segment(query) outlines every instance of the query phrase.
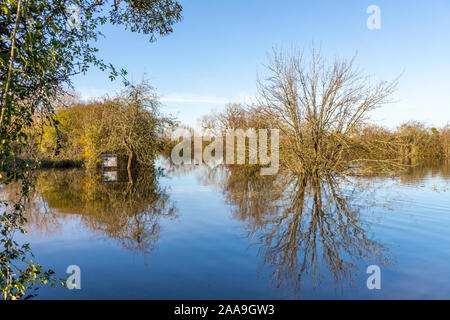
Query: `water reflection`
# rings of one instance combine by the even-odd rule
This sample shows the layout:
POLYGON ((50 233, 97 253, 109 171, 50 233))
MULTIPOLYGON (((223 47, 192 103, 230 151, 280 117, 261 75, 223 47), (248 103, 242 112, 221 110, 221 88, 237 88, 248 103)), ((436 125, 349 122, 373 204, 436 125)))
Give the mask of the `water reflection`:
POLYGON ((158 178, 163 172, 153 169, 134 171, 130 180, 127 172, 119 172, 109 175, 106 182, 104 173, 88 172, 78 169, 59 171, 52 170, 37 172, 35 179, 35 192, 29 203, 28 218, 29 223, 35 231, 48 232, 60 228, 59 224, 64 223, 64 217, 75 214, 80 215, 83 226, 107 237, 115 239, 125 248, 149 253, 154 247, 160 234, 160 218, 173 218, 177 216, 176 210, 165 189, 158 184, 158 178))
POLYGON ((358 271, 358 262, 365 265, 376 264, 380 266, 389 265, 392 260, 386 247, 371 238, 369 231, 371 227, 359 219, 359 214, 362 208, 367 206, 367 201, 371 201, 367 183, 363 186, 353 183, 339 181, 331 176, 313 179, 284 174, 273 176, 260 176, 256 168, 237 166, 230 166, 212 169, 199 176, 203 183, 219 186, 228 203, 232 208, 234 217, 247 222, 247 235, 258 247, 266 268, 271 269, 271 279, 274 286, 280 289, 291 289, 295 294, 305 286, 315 289, 319 288, 322 280, 333 280, 337 289, 353 282, 352 273, 358 271), (364 192, 365 202, 361 197, 364 192))
MULTIPOLYGON (((447 266, 440 258, 449 256, 441 245, 446 236, 442 231, 450 220, 443 213, 450 203, 445 202, 445 196, 438 198, 440 207, 426 208, 426 214, 421 211, 413 216, 422 222, 418 227, 409 220, 414 213, 400 208, 411 206, 411 201, 405 194, 417 188, 417 194, 430 194, 421 187, 426 179, 436 176, 436 183, 447 183, 450 177, 449 165, 433 164, 411 167, 408 173, 400 176, 393 176, 340 179, 330 176, 314 179, 283 173, 272 176, 261 176, 257 166, 173 166, 163 161, 169 180, 164 179, 164 184, 173 185, 178 192, 171 194, 161 183, 162 170, 152 169, 136 171, 130 175, 125 171, 86 172, 82 170, 48 171, 37 172, 35 178, 36 189, 29 203, 29 228, 50 236, 75 218, 81 221, 81 228, 114 240, 126 249, 149 253, 160 242, 161 255, 152 255, 153 274, 143 270, 141 277, 150 282, 152 276, 161 280, 160 288, 184 287, 172 294, 177 299, 177 292, 183 293, 187 284, 217 281, 218 287, 237 291, 242 280, 230 280, 222 274, 229 268, 220 269, 217 262, 233 261, 232 268, 247 270, 242 277, 251 278, 255 272, 255 255, 259 254, 259 281, 265 285, 270 282, 270 292, 278 291, 284 297, 307 297, 313 288, 320 292, 343 291, 352 286, 365 288, 367 266, 372 265, 396 267, 400 244, 408 254, 403 256, 403 268, 413 252, 421 245, 434 255, 432 260, 447 266), (423 228, 428 240, 424 241, 409 238, 416 227, 423 228), (175 219, 180 216, 179 223, 163 225, 165 230, 171 229, 167 238, 162 237, 161 223, 167 219, 175 219), (244 230, 230 230, 229 225, 235 225, 236 220, 244 230), (249 239, 252 250, 246 251, 247 240, 242 241, 242 233, 249 239), (186 263, 182 267, 173 262, 183 256, 186 263), (206 185, 218 191, 207 193, 201 185, 206 185), (386 207, 393 210, 391 215, 380 214, 386 207), (223 226, 212 223, 208 219, 227 224, 223 226), (171 197, 178 200, 177 210, 171 197), (234 261, 229 253, 238 255, 234 261), (244 250, 246 255, 242 260, 240 255, 244 250), (432 242, 433 235, 438 242, 432 242), (174 274, 179 277, 175 282, 174 274)), ((195 296, 203 296, 210 286, 205 286, 195 296)), ((10 198, 17 192, 9 185, 7 191, 10 198)), ((118 270, 126 264, 123 260, 118 266, 118 270)), ((254 283, 255 292, 261 292, 254 283)), ((100 251, 103 244, 97 244, 100 251)), ((435 190, 427 190, 435 195, 435 190)), ((421 200, 423 206, 428 204, 421 200)))

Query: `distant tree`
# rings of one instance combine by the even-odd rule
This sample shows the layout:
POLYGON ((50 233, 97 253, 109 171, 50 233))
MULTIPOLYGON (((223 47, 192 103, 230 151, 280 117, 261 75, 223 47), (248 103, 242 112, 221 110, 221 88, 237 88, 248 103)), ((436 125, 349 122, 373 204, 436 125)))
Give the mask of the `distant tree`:
POLYGON ((232 129, 232 130, 241 129, 246 130, 250 128, 256 129, 261 128, 268 128, 272 125, 262 117, 259 109, 245 106, 239 103, 228 103, 223 111, 214 111, 210 114, 203 116, 201 120, 202 128, 208 130, 217 135, 224 135, 226 131, 232 129))
POLYGON ((441 141, 445 155, 445 156, 448 160, 450 157, 450 125, 447 124, 441 131, 441 141))
POLYGON ((397 130, 398 137, 402 144, 403 148, 402 156, 408 158, 414 158, 418 159, 429 158, 440 159, 444 157, 444 149, 441 141, 440 132, 435 127, 429 128, 424 124, 416 121, 411 121, 401 125, 397 130))

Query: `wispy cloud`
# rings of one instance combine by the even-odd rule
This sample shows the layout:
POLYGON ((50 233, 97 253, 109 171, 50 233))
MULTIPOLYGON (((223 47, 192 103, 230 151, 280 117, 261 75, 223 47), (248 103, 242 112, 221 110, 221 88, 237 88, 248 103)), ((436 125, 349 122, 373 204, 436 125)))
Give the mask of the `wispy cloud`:
MULTIPOLYGON (((163 94, 159 96, 159 101, 165 103, 172 103, 189 104, 194 103, 201 104, 205 104, 224 105, 228 103, 233 102, 249 103, 253 101, 252 97, 245 93, 241 93, 231 98, 218 97, 214 95, 203 95, 187 94, 189 95, 181 94, 171 94, 163 95, 163 94)), ((108 91, 95 88, 80 87, 82 88, 77 88, 77 91, 80 95, 82 100, 86 100, 86 101, 104 96, 108 93, 106 92, 108 91)))
POLYGON ((167 95, 169 96, 164 96, 160 98, 161 103, 162 102, 166 102, 185 103, 197 103, 218 104, 225 104, 230 102, 230 100, 225 98, 220 98, 212 96, 187 96, 171 95, 167 95))
POLYGON ((82 100, 87 101, 104 96, 107 93, 106 90, 96 89, 97 88, 92 88, 80 87, 82 88, 78 88, 75 90, 79 93, 82 100))
POLYGON ((232 102, 250 102, 251 100, 250 96, 246 94, 240 94, 233 98, 226 98, 218 97, 210 95, 208 96, 192 95, 188 95, 168 94, 170 95, 161 96, 160 99, 161 102, 178 103, 196 103, 215 104, 219 104, 223 105, 232 102))

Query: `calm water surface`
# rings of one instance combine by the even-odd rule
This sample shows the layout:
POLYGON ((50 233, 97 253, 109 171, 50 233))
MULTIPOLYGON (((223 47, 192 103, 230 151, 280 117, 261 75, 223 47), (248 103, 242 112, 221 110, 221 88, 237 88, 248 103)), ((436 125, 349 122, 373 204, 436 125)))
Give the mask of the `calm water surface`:
MULTIPOLYGON (((448 163, 420 166, 400 177, 384 177, 353 179, 352 183, 328 180, 303 189, 295 178, 283 176, 263 178, 249 168, 208 168, 201 166, 169 167, 161 162, 164 172, 150 170, 133 173, 133 185, 128 182, 126 173, 88 174, 81 170, 43 171, 36 176, 36 192, 30 204, 27 241, 31 242, 37 261, 63 276, 68 265, 79 265, 82 275, 81 290, 43 288, 39 290, 39 299, 332 299, 450 299, 450 168, 448 163), (381 267, 382 290, 368 290, 366 268, 375 264, 381 267)), ((2 193, 11 196, 15 191, 2 189, 2 193)))

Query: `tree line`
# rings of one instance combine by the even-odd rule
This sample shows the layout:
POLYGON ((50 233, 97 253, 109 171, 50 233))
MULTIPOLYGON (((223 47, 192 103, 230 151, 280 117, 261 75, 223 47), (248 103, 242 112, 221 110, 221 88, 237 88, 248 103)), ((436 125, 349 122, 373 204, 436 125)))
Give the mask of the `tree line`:
POLYGON ((318 178, 329 175, 367 174, 400 171, 413 162, 427 158, 440 159, 449 157, 450 126, 438 129, 416 122, 407 122, 393 131, 370 121, 372 111, 392 103, 392 96, 398 84, 398 78, 391 81, 376 81, 373 76, 368 75, 355 66, 355 58, 336 58, 332 60, 325 59, 319 51, 313 48, 307 53, 294 49, 288 52, 275 48, 268 61, 265 79, 258 81, 258 96, 256 102, 250 105, 229 104, 223 112, 215 112, 202 118, 202 127, 222 136, 229 129, 259 128, 264 129, 274 128, 280 130, 280 165, 286 170, 308 179, 312 177, 318 178))
MULTIPOLYGON (((280 160, 285 169, 306 176, 328 173, 348 174, 357 171, 363 174, 372 174, 402 170, 405 166, 429 159, 447 159, 450 155, 450 125, 439 128, 415 121, 405 122, 393 130, 369 121, 370 112, 390 102, 390 96, 395 90, 397 80, 372 84, 369 77, 353 67, 354 59, 341 59, 329 63, 318 53, 313 51, 309 60, 298 52, 284 53, 275 51, 269 65, 269 78, 258 83, 260 93, 257 103, 250 105, 229 103, 222 112, 213 112, 201 118, 201 126, 217 136, 224 135, 228 129, 265 129, 276 128, 280 130, 280 160)), ((128 86, 114 97, 105 97, 92 102, 67 101, 59 103, 53 118, 46 118, 36 115, 32 126, 27 133, 30 138, 30 147, 25 151, 43 159, 83 161, 87 168, 93 168, 98 164, 101 153, 117 153, 129 169, 134 165, 150 166, 159 153, 169 154, 176 141, 170 140, 166 133, 181 126, 175 119, 162 114, 156 93, 146 80, 138 84, 128 86)))
MULTIPOLYGON (((355 141, 361 141, 384 144, 389 144, 391 148, 385 148, 381 149, 375 148, 372 150, 373 154, 372 158, 397 159, 410 163, 417 163, 424 160, 442 160, 450 158, 450 124, 441 127, 431 126, 419 121, 407 121, 392 129, 373 123, 366 123, 352 133, 351 139, 355 141)), ((215 111, 207 115, 202 118, 202 127, 209 130, 213 129, 214 134, 225 134, 227 129, 235 129, 239 128, 245 130, 252 128, 261 128, 266 127, 265 118, 260 114, 261 110, 257 107, 244 105, 239 103, 228 103, 224 110, 219 112, 215 111)))

